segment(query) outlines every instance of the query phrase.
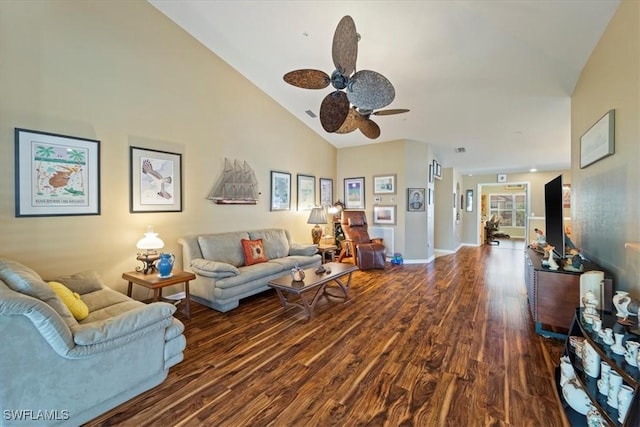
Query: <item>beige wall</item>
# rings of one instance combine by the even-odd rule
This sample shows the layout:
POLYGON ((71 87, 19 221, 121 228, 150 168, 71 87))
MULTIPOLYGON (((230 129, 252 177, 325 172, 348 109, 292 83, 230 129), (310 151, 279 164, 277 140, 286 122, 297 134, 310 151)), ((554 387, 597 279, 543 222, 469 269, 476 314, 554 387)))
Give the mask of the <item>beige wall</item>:
POLYGON ((429 231, 429 222, 433 223, 433 207, 427 207, 424 212, 407 212, 407 188, 412 187, 428 188, 428 165, 432 158, 430 149, 426 144, 409 141, 392 141, 342 149, 338 150, 337 167, 337 197, 344 201, 343 183, 345 178, 365 177, 365 208, 370 224, 373 220, 373 204, 396 205, 397 225, 391 226, 394 230, 394 251, 401 253, 406 260, 425 260, 433 255, 433 238, 429 231), (373 175, 397 174, 397 188, 395 195, 373 195, 373 175), (380 202, 375 202, 375 197, 380 197, 380 202))
POLYGON ((0 83, 0 254, 26 263, 45 276, 95 268, 110 286, 122 290, 125 286, 119 275, 135 267, 136 242, 151 223, 166 243, 165 250, 180 255, 177 238, 183 234, 275 226, 289 228, 297 241, 311 243, 310 225, 306 224, 308 213, 295 211, 296 173, 335 178, 336 150, 146 2, 54 1, 2 1, 0 17, 0 51, 2 55, 0 83), (101 140, 101 216, 20 218, 14 217, 14 127, 101 140), (183 154, 183 213, 129 213, 129 148, 132 144, 183 154), (255 170, 261 194, 258 206, 218 206, 205 199, 222 169, 224 157, 246 160, 255 170), (284 212, 269 212, 270 170, 292 172, 293 210, 284 212))
POLYGON ((636 0, 623 0, 582 72, 572 97, 572 183, 576 201, 573 213, 573 231, 588 255, 615 274, 614 289, 631 290, 633 297, 640 298, 640 251, 625 249, 625 242, 640 242, 640 24, 640 3, 636 0), (610 109, 615 109, 615 154, 599 161, 583 169, 579 167, 580 138, 586 130, 610 109))

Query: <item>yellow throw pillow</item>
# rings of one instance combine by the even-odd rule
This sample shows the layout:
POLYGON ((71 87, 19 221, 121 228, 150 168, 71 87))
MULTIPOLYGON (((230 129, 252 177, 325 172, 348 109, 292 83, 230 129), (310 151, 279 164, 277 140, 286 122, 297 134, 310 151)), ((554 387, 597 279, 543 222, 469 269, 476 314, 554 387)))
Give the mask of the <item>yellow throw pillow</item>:
POLYGON ((78 293, 73 292, 62 283, 52 281, 48 283, 54 291, 73 315, 76 320, 83 320, 88 316, 89 312, 88 306, 82 301, 78 293))

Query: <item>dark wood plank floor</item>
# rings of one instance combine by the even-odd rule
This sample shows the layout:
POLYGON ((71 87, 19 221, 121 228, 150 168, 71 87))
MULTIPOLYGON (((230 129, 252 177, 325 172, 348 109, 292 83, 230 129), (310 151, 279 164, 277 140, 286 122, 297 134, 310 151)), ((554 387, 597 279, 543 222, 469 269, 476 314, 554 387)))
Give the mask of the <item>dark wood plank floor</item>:
POLYGON ((166 382, 87 424, 91 426, 121 425, 142 426, 359 426, 567 426, 555 390, 552 373, 562 351, 562 342, 536 336, 528 307, 523 275, 523 242, 508 241, 499 246, 463 247, 457 254, 441 257, 429 264, 390 266, 385 271, 354 272, 350 301, 320 300, 314 317, 309 322, 298 308, 283 310, 272 290, 242 301, 239 308, 224 315, 193 303, 191 320, 185 320, 187 343, 184 361, 170 370, 166 382))

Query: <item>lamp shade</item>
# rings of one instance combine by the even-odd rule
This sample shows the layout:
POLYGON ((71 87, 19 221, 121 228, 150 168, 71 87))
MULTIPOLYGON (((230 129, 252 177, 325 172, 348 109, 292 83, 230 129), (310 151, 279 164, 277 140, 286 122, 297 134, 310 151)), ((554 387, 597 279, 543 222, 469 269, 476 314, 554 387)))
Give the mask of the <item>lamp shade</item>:
POLYGON ((323 208, 319 207, 314 207, 312 209, 307 222, 309 224, 326 224, 327 222, 326 216, 323 208))
POLYGON ((136 246, 138 249, 149 250, 160 249, 164 247, 164 243, 161 239, 157 237, 159 233, 155 233, 152 226, 148 226, 147 231, 142 239, 137 242, 136 246))

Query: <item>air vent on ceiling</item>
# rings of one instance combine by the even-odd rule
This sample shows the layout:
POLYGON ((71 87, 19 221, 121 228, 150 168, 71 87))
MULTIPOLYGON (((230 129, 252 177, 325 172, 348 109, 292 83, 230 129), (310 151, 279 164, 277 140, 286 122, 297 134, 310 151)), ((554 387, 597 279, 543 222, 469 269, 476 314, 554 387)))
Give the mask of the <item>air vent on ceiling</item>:
POLYGON ((466 152, 466 148, 464 147, 458 147, 454 149, 456 153, 464 153, 466 152))
POLYGON ((306 110, 305 113, 312 118, 316 118, 317 116, 314 112, 310 110, 306 110))

